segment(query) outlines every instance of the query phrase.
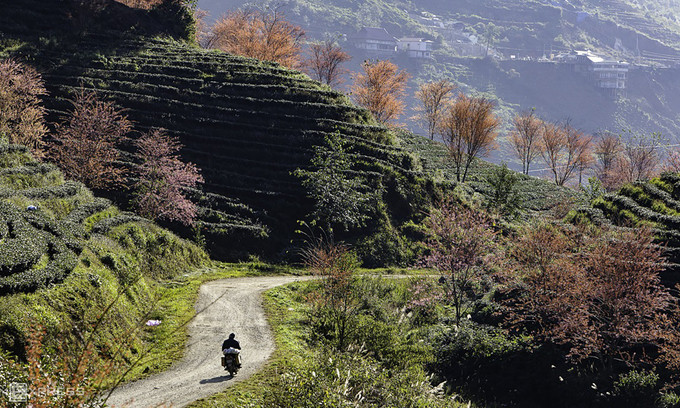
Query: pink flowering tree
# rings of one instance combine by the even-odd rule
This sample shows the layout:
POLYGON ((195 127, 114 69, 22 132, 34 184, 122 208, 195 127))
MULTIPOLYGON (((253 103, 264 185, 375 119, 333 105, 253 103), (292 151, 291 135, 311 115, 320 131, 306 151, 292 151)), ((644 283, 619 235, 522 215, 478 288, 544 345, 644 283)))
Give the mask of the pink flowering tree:
POLYGON ((134 186, 135 196, 133 203, 141 215, 157 220, 178 221, 186 225, 193 225, 197 212, 197 206, 187 198, 185 193, 188 188, 193 188, 204 181, 195 164, 182 162, 178 154, 182 146, 176 137, 168 136, 164 131, 156 129, 145 134, 136 142, 139 157, 141 161, 136 170, 138 178, 134 186))
POLYGON ((50 143, 50 155, 52 159, 68 177, 79 181, 94 189, 109 190, 117 189, 125 183, 125 169, 120 166, 120 154, 118 149, 127 140, 127 136, 132 128, 132 124, 120 109, 116 108, 113 102, 101 100, 96 93, 80 89, 72 103, 74 107, 66 122, 58 126, 56 133, 52 135, 53 143, 50 143))
POLYGON ((680 152, 676 151, 672 151, 667 157, 662 169, 665 172, 680 173, 680 152))
POLYGON ((425 265, 442 274, 440 281, 444 286, 445 296, 446 301, 453 307, 457 324, 464 312, 467 300, 466 291, 481 279, 486 257, 493 252, 495 237, 490 221, 484 213, 468 209, 456 204, 453 200, 447 200, 437 208, 432 209, 426 221, 428 229, 426 245, 429 249, 429 253, 423 260, 425 265))

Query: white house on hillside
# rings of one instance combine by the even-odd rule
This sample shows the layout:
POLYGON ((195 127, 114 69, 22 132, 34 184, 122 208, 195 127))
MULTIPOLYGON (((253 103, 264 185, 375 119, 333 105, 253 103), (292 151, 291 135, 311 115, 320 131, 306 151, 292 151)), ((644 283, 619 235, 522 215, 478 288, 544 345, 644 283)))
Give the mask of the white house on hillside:
POLYGON ((626 85, 627 75, 630 67, 629 63, 611 60, 607 60, 588 51, 572 51, 571 53, 565 54, 558 57, 561 62, 573 65, 575 71, 579 72, 588 76, 594 81, 597 87, 607 90, 614 95, 617 91, 626 89, 626 85))
POLYGON ((397 48, 399 52, 406 52, 409 57, 414 58, 431 58, 432 48, 433 42, 429 40, 425 40, 421 38, 400 38, 397 43, 397 48))

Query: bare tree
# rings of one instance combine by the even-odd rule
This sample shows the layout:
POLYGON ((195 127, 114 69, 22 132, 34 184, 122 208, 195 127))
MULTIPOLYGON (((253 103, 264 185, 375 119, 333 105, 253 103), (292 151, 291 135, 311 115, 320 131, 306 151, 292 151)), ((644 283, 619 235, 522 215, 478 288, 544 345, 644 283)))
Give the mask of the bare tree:
POLYGON ((652 177, 657 170, 659 159, 658 150, 662 140, 661 134, 655 133, 648 135, 636 134, 628 132, 627 140, 623 144, 623 155, 624 159, 621 163, 621 170, 625 182, 632 182, 640 180, 646 180, 652 177))
POLYGON ((447 147, 456 170, 456 174, 458 182, 465 182, 471 164, 476 157, 485 156, 494 148, 497 134, 496 130, 500 124, 500 119, 493 114, 493 102, 485 98, 468 97, 460 93, 442 119, 439 131, 447 147))
POLYGON ((314 79, 333 87, 341 84, 343 76, 350 71, 340 65, 350 60, 351 56, 344 51, 335 41, 329 40, 321 42, 311 43, 309 51, 309 57, 303 61, 303 66, 308 74, 314 79))
POLYGON ((680 154, 678 151, 674 151, 669 154, 664 163, 662 170, 664 172, 680 173, 680 154))
POLYGON ((621 177, 620 168, 621 156, 623 149, 623 145, 619 136, 609 132, 598 135, 599 137, 595 145, 594 153, 597 161, 595 168, 597 177, 601 180, 603 186, 607 191, 611 191, 615 189, 620 185, 621 177))
POLYGON ((587 135, 576 129, 567 121, 561 125, 548 122, 544 123, 540 138, 541 148, 541 154, 546 164, 550 169, 553 174, 556 185, 562 186, 575 176, 575 172, 592 159, 587 157, 591 155, 592 137, 587 135))
POLYGON ((535 158, 540 154, 539 137, 541 133, 542 121, 534 115, 534 111, 532 110, 517 115, 513 120, 514 129, 510 135, 510 141, 514 151, 517 156, 522 162, 522 170, 524 174, 528 174, 530 165, 535 158))
POLYGON ((353 97, 357 103, 370 111, 378 122, 385 124, 392 124, 403 111, 404 107, 403 99, 409 75, 406 71, 398 69, 396 65, 388 61, 381 61, 375 62, 365 61, 362 65, 364 73, 353 74, 354 83, 351 89, 353 97))
POLYGON ((212 33, 206 44, 211 48, 215 48, 238 55, 276 62, 290 68, 298 68, 301 63, 301 42, 306 32, 299 27, 284 20, 282 14, 277 8, 268 12, 253 10, 239 10, 230 12, 217 21, 212 29, 212 33))
POLYGON ((450 94, 456 89, 456 85, 445 79, 439 81, 426 83, 420 86, 419 90, 415 94, 416 98, 420 101, 420 105, 416 109, 418 113, 415 118, 427 126, 429 137, 433 140, 438 127, 439 123, 446 108, 451 102, 450 94))

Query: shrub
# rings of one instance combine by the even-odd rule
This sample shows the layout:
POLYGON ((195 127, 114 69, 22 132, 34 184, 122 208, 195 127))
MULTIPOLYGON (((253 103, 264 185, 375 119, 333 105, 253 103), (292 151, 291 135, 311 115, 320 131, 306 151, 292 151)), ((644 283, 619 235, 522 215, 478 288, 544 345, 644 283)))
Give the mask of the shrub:
POLYGON ((488 176, 487 181, 491 187, 491 196, 487 205, 488 209, 493 212, 497 213, 510 219, 516 218, 521 207, 521 198, 517 191, 517 185, 519 181, 518 175, 514 172, 508 169, 504 162, 502 166, 494 168, 493 172, 488 176))
POLYGON ((529 337, 511 337, 498 328, 479 324, 466 319, 456 326, 439 326, 433 330, 428 340, 434 351, 433 370, 451 382, 453 387, 469 396, 474 395, 488 401, 497 398, 501 400, 519 389, 532 389, 536 384, 541 382, 540 373, 535 377, 536 373, 544 370, 547 365, 540 356, 533 353, 534 346, 529 337))
POLYGON ((356 249, 357 253, 362 260, 365 267, 372 268, 382 266, 405 266, 411 264, 415 261, 415 255, 410 243, 396 231, 389 227, 383 227, 373 234, 358 241, 356 245, 356 249))
POLYGON ((440 397, 433 393, 427 375, 415 364, 402 369, 385 369, 361 349, 353 349, 348 352, 340 353, 329 350, 322 351, 306 359, 307 363, 303 366, 287 371, 277 377, 272 388, 267 391, 263 406, 272 407, 307 407, 311 408, 324 407, 330 408, 348 406, 363 408, 378 406, 395 407, 455 407, 452 397, 440 397))
POLYGON ((652 407, 659 396, 657 384, 660 376, 653 372, 632 370, 626 373, 620 374, 618 380, 614 382, 613 393, 617 400, 629 407, 652 407))

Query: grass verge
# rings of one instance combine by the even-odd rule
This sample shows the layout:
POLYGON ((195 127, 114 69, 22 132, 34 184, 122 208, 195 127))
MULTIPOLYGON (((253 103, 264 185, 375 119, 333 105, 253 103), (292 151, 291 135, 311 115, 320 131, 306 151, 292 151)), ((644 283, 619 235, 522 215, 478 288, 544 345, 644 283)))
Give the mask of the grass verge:
POLYGON ((158 303, 149 318, 162 321, 161 325, 145 328, 145 342, 151 348, 129 373, 125 377, 125 381, 137 380, 168 369, 175 362, 182 358, 185 350, 188 338, 187 333, 187 326, 196 313, 194 306, 197 302, 200 286, 204 283, 211 281, 228 278, 264 276, 289 274, 294 275, 306 274, 304 270, 286 266, 265 264, 260 262, 236 263, 225 263, 215 262, 210 265, 160 283, 158 291, 158 303))
POLYGON ((293 283, 268 290, 263 297, 263 305, 267 319, 271 326, 274 337, 276 348, 269 362, 259 371, 247 380, 238 382, 225 391, 197 401, 190 405, 191 408, 215 408, 258 407, 263 398, 264 394, 271 384, 272 379, 285 372, 298 361, 304 360, 308 352, 304 346, 306 343, 308 327, 304 324, 305 318, 305 303, 298 289, 307 283, 293 283))

